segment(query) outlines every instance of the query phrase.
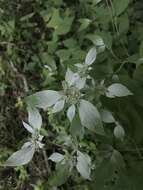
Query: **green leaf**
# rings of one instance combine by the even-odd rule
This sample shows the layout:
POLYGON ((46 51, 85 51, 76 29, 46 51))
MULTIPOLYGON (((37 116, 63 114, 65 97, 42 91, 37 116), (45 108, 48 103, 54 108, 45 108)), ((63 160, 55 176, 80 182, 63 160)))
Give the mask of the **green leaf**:
POLYGON ((81 18, 83 19, 79 19, 79 21, 81 24, 78 30, 78 32, 80 32, 86 29, 86 27, 87 29, 90 24, 91 22, 92 21, 86 18, 81 18))
POLYGON ((119 97, 127 96, 132 95, 134 94, 128 90, 129 89, 125 86, 119 83, 115 83, 113 84, 107 88, 106 96, 110 98, 119 97))
POLYGON ((143 57, 143 40, 140 45, 140 57, 143 57))
POLYGON ((87 101, 82 99, 83 100, 80 100, 79 110, 79 114, 81 122, 82 125, 87 128, 91 130, 96 132, 97 134, 104 135, 104 130, 102 124, 101 118, 99 113, 97 109, 94 105, 87 101))
POLYGON ((120 125, 118 124, 114 129, 114 135, 117 139, 122 140, 124 139, 125 133, 124 128, 120 125))
POLYGON ((67 112, 67 116, 70 121, 71 123, 73 119, 74 118, 76 109, 75 105, 71 105, 68 109, 67 112))
POLYGON ((77 151, 77 162, 76 167, 81 176, 85 179, 86 179, 90 180, 91 178, 90 179, 91 169, 91 159, 88 155, 84 153, 85 154, 81 153, 83 152, 77 151))
POLYGON ((94 3, 97 4, 101 2, 103 0, 93 0, 94 3))
POLYGON ((113 38, 110 32, 104 32, 104 30, 101 34, 101 36, 103 39, 104 43, 106 47, 106 48, 111 49, 112 49, 113 39, 113 38))
POLYGON ((49 158, 49 160, 50 160, 57 163, 57 162, 61 162, 64 158, 64 155, 63 155, 59 153, 56 152, 52 154, 49 158))
POLYGON ((84 128, 81 124, 80 119, 78 114, 76 114, 71 124, 70 131, 71 135, 74 137, 79 137, 81 140, 84 134, 84 128))
POLYGON ((67 34, 70 30, 74 17, 68 16, 69 15, 64 15, 64 17, 61 17, 60 14, 60 10, 58 9, 54 9, 51 20, 50 21, 47 25, 48 27, 53 28, 54 28, 56 32, 58 35, 62 35, 67 34))
POLYGON ((93 43, 96 47, 98 51, 99 52, 103 52, 105 49, 105 45, 103 40, 99 35, 93 34, 90 34, 86 35, 86 38, 93 42, 93 43))
POLYGON ((126 34, 128 32, 129 28, 129 21, 128 14, 123 14, 119 19, 119 33, 122 34, 126 34))
POLYGON ((56 55, 60 58, 60 62, 63 63, 65 61, 69 60, 70 59, 71 53, 69 50, 65 49, 61 49, 57 51, 56 50, 56 55))
POLYGON ((38 110, 35 108, 28 107, 27 110, 28 108, 28 120, 29 124, 34 128, 32 129, 38 129, 39 130, 41 128, 42 124, 42 118, 38 110))
POLYGON ((118 16, 125 11, 129 4, 130 0, 113 0, 113 4, 115 11, 116 16, 118 16))
POLYGON ((59 100, 59 102, 58 100, 54 106, 53 105, 52 113, 56 113, 62 111, 64 107, 65 101, 66 100, 59 100))
POLYGON ((115 120, 111 112, 107 110, 103 109, 105 110, 101 110, 101 117, 103 122, 108 123, 114 123, 115 121, 115 120))
POLYGON ((85 59, 85 63, 86 65, 90 65, 93 64, 93 63, 96 59, 97 52, 95 47, 91 49, 90 49, 85 59))
POLYGON ((123 157, 119 151, 114 149, 111 156, 110 160, 113 165, 118 169, 124 169, 125 167, 125 163, 123 157))
POLYGON ((43 90, 45 91, 41 91, 34 94, 28 97, 27 98, 28 104, 30 104, 31 108, 33 106, 44 109, 45 110, 49 107, 53 106, 58 100, 62 98, 62 96, 59 92, 51 90, 43 90), (31 102, 32 102, 32 106, 31 107, 31 102), (33 99, 35 101, 32 101, 33 99))
POLYGON ((52 186, 60 186, 66 182, 70 174, 69 168, 69 164, 66 162, 65 164, 59 163, 56 165, 56 171, 54 172, 53 173, 50 177, 49 180, 49 184, 52 186))
POLYGON ((26 164, 31 161, 31 160, 33 157, 35 150, 35 146, 34 144, 30 144, 29 146, 29 143, 27 147, 27 145, 23 146, 23 148, 16 152, 11 155, 5 163, 4 165, 7 166, 21 166, 26 164))

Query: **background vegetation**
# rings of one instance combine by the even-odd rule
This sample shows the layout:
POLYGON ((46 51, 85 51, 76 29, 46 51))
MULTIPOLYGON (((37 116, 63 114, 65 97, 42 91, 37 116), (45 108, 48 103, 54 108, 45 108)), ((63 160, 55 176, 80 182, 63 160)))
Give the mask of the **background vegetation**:
MULTIPOLYGON (((24 97, 38 91, 45 89, 61 89, 61 82, 64 78, 67 67, 72 68, 74 64, 83 61, 89 49, 94 46, 99 50, 96 62, 93 66, 94 68, 91 72, 92 77, 97 81, 108 79, 110 83, 118 81, 128 87, 134 95, 129 97, 110 99, 105 97, 101 97, 101 101, 105 108, 111 111, 116 119, 123 126, 125 133, 125 137, 123 141, 117 140, 113 134, 114 124, 103 124, 107 134, 106 139, 93 133, 86 132, 80 143, 80 148, 91 156, 93 165, 92 176, 92 181, 86 180, 79 176, 77 172, 73 172, 69 179, 65 179, 65 170, 60 172, 59 186, 54 182, 51 183, 52 174, 56 165, 46 159, 55 151, 59 152, 63 151, 63 142, 68 141, 69 133, 69 123, 65 118, 64 114, 48 117, 47 113, 42 113, 44 118, 44 129, 42 132, 44 136, 45 149, 36 153, 32 161, 29 165, 14 168, 0 167, 0 190, 52 190, 56 189, 69 190, 105 190, 138 190, 143 188, 143 98, 143 2, 140 0, 40 0, 0 0, 0 163, 3 164, 10 154, 18 149, 27 138, 27 134, 22 126, 21 120, 25 120, 27 114, 24 101, 24 97), (115 150, 111 154, 111 149, 115 150)), ((89 91, 88 97, 94 104, 98 103, 94 92, 89 91)))

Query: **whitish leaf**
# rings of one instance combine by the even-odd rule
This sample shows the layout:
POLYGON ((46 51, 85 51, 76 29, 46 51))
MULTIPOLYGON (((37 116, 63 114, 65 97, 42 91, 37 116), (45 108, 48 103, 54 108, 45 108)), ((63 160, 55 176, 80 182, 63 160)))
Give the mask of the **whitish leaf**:
POLYGON ((24 122, 22 122, 25 129, 29 132, 33 134, 34 133, 34 129, 28 124, 23 121, 24 122))
POLYGON ((35 108, 28 107, 28 121, 31 126, 35 129, 38 129, 38 131, 41 127, 42 123, 42 118, 38 110, 35 108))
POLYGON ((33 157, 35 150, 35 146, 36 145, 32 144, 31 145, 23 147, 23 148, 16 152, 12 154, 9 158, 5 163, 4 165, 7 166, 21 166, 26 164, 31 161, 31 160, 33 157))
POLYGON ((115 11, 116 16, 118 16, 125 11, 129 4, 130 0, 113 0, 113 4, 115 11))
POLYGON ((64 155, 63 155, 59 153, 56 152, 52 154, 49 158, 49 160, 53 160, 52 161, 57 163, 58 162, 62 161, 64 159, 64 155))
POLYGON ((75 85, 80 91, 83 87, 84 89, 84 87, 86 83, 86 77, 82 78, 79 78, 75 83, 75 85))
POLYGON ((86 65, 91 65, 96 59, 96 55, 97 53, 96 48, 91 48, 93 49, 90 49, 86 57, 85 62, 86 65))
POLYGON ((81 69, 85 66, 83 65, 84 64, 78 63, 74 65, 78 68, 81 69))
POLYGON ((27 142, 25 143, 24 143, 22 147, 21 148, 21 149, 26 148, 32 145, 32 143, 31 142, 27 142))
POLYGON ((94 105, 89 102, 85 100, 81 100, 80 102, 79 109, 79 114, 81 122, 82 125, 91 130, 96 132, 98 134, 104 135, 104 130, 102 124, 101 118, 99 113, 97 109, 94 105))
POLYGON ((124 128, 122 126, 118 125, 114 128, 114 135, 117 139, 122 140, 124 139, 125 133, 124 128))
POLYGON ((86 154, 85 153, 83 154, 82 152, 78 151, 77 154, 77 162, 76 167, 78 171, 84 179, 89 179, 90 181, 91 167, 91 161, 90 157, 86 154))
POLYGON ((42 149, 43 148, 45 144, 41 143, 40 141, 36 141, 36 144, 38 148, 42 149))
POLYGON ((107 88, 106 96, 110 98, 119 97, 127 96, 132 95, 134 94, 129 90, 128 89, 127 87, 119 83, 114 83, 116 84, 113 84, 107 88))
POLYGON ((56 113, 62 111, 64 107, 65 101, 66 100, 59 100, 59 102, 58 100, 54 106, 53 105, 52 113, 56 113))
POLYGON ((78 73, 75 73, 73 72, 68 68, 66 72, 65 80, 68 84, 70 86, 74 85, 76 81, 78 81, 80 77, 79 77, 78 73))
POLYGON ((75 115, 75 109, 76 111, 75 105, 71 105, 68 109, 67 112, 67 116, 70 121, 71 123, 75 115))
POLYGON ((105 110, 105 109, 101 111, 101 117, 103 122, 108 123, 114 123, 115 121, 115 120, 111 112, 107 110, 105 110))
POLYGON ((35 106, 36 107, 41 108, 45 110, 49 107, 50 107, 56 103, 60 98, 61 100, 62 95, 59 92, 51 90, 43 90, 45 91, 41 91, 36 93, 32 95, 27 98, 28 104, 30 104, 31 106, 31 102, 32 102, 32 106, 31 107, 35 106), (32 101, 33 100, 33 103, 32 101))

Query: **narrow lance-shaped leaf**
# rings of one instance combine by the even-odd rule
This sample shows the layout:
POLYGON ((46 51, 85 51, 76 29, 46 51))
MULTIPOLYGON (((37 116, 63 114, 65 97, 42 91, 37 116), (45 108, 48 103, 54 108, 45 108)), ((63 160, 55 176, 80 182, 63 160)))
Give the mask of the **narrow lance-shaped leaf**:
POLYGON ((21 166, 26 164, 31 161, 31 160, 33 157, 35 150, 35 145, 31 143, 30 145, 28 144, 24 146, 23 147, 23 148, 16 152, 11 155, 5 163, 4 165, 7 166, 21 166))
POLYGON ((94 105, 87 101, 82 99, 80 102, 79 109, 79 114, 81 122, 82 125, 91 130, 96 132, 97 134, 104 135, 104 131, 100 115, 97 109, 94 105))
POLYGON ((97 52, 95 47, 91 49, 90 49, 86 57, 85 62, 86 65, 90 65, 96 60, 96 56, 97 52))
POLYGON ((22 122, 25 129, 32 134, 34 133, 34 129, 28 124, 23 121, 24 122, 22 122))
POLYGON ((40 129, 42 124, 42 118, 38 110, 35 108, 28 107, 28 121, 31 126, 35 129, 40 129))
POLYGON ((76 111, 75 105, 71 105, 68 109, 67 112, 67 116, 70 121, 71 123, 75 115, 75 109, 76 111))

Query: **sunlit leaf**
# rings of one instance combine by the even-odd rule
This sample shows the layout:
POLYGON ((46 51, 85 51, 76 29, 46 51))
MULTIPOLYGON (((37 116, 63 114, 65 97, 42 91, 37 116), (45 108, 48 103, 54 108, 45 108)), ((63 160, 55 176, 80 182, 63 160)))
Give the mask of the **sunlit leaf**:
POLYGON ((90 179, 91 169, 91 161, 90 157, 86 154, 79 151, 77 153, 77 163, 76 167, 78 171, 81 175, 83 178, 88 179, 90 180, 91 178, 90 179))
POLYGON ((68 109, 67 112, 67 116, 70 121, 71 123, 73 119, 74 118, 76 109, 75 105, 71 105, 68 109))
POLYGON ((30 125, 23 121, 24 122, 22 122, 25 129, 29 132, 33 134, 34 132, 34 130, 30 125))
POLYGON ((65 101, 66 100, 59 100, 59 102, 58 100, 54 106, 53 105, 52 113, 56 113, 62 111, 64 107, 65 101))
POLYGON ((49 107, 50 107, 55 104, 58 100, 62 98, 62 94, 61 96, 60 92, 55 91, 51 90, 43 90, 45 91, 41 91, 34 94, 28 97, 27 98, 28 104, 30 104, 31 106, 30 102, 33 100, 35 101, 33 102, 32 102, 32 106, 30 107, 34 106, 39 108, 43 108, 45 110, 49 107))
POLYGON ((63 155, 59 153, 56 152, 52 154, 49 158, 49 160, 53 161, 54 162, 59 162, 63 160, 64 159, 64 155, 63 155))
POLYGON ((134 94, 125 86, 119 83, 114 83, 116 84, 113 84, 107 88, 106 96, 110 98, 119 97, 127 96, 132 95, 134 94))
POLYGON ((93 62, 97 59, 96 58, 97 53, 96 48, 91 48, 93 49, 90 49, 86 57, 85 62, 86 65, 90 65, 94 63, 93 62))
POLYGON ((7 166, 21 166, 26 164, 30 162, 33 157, 35 150, 35 145, 33 144, 31 144, 27 146, 23 146, 23 148, 16 152, 11 155, 5 163, 4 165, 7 166))
POLYGON ((40 129, 42 125, 42 118, 38 110, 35 108, 28 107, 28 121, 31 126, 35 129, 40 129))

